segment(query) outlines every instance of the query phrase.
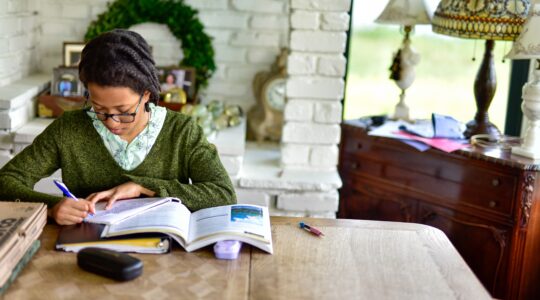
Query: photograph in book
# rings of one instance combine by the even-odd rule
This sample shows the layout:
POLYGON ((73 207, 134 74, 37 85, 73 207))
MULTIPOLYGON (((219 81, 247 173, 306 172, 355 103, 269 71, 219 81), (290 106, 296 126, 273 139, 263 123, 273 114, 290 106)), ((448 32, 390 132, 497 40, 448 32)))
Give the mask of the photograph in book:
POLYGON ((242 206, 238 205, 231 208, 231 222, 241 222, 259 225, 262 225, 263 221, 263 215, 262 208, 242 205, 242 206))
POLYGON ((237 240, 250 244, 272 254, 272 240, 269 213, 267 207, 252 205, 230 205, 207 208, 192 213, 179 201, 167 201, 119 222, 107 225, 101 234, 101 238, 107 238, 140 233, 162 233, 171 237, 187 251, 190 252, 222 240, 237 240))

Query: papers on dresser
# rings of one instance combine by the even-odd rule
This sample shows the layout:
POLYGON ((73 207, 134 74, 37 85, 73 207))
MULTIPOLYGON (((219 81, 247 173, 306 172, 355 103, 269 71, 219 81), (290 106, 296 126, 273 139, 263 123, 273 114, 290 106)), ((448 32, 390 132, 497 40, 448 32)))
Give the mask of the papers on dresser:
POLYGON ((368 134, 372 136, 379 136, 397 139, 411 146, 420 151, 425 151, 432 147, 447 152, 452 152, 464 148, 468 146, 468 141, 465 140, 442 138, 427 138, 411 134, 401 129, 404 128, 411 128, 413 127, 417 130, 424 132, 430 132, 428 127, 432 126, 431 121, 426 120, 424 121, 419 121, 414 125, 404 121, 399 120, 397 121, 387 121, 382 125, 369 131, 368 134), (422 130, 422 125, 426 127, 422 130), (425 122, 419 124, 418 122, 425 122))
POLYGON ((392 121, 388 120, 382 125, 373 129, 368 132, 368 135, 386 137, 400 140, 403 142, 420 151, 425 151, 431 148, 430 146, 418 141, 411 140, 396 133, 400 130, 399 127, 404 126, 410 125, 410 123, 400 120, 396 121, 392 121))

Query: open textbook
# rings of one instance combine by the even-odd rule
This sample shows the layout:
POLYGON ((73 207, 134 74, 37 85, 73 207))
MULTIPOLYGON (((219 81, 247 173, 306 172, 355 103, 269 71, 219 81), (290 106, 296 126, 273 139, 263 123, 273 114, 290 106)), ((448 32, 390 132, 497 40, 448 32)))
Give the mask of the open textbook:
POLYGON ((163 233, 171 237, 189 252, 193 251, 221 240, 238 240, 252 245, 270 253, 273 253, 269 213, 267 207, 243 204, 222 206, 203 209, 192 213, 176 198, 143 198, 139 199, 117 201, 111 210, 105 211, 96 207, 96 214, 85 221, 106 224, 100 237, 106 238, 143 233, 163 233), (138 206, 134 205, 138 201, 138 206))

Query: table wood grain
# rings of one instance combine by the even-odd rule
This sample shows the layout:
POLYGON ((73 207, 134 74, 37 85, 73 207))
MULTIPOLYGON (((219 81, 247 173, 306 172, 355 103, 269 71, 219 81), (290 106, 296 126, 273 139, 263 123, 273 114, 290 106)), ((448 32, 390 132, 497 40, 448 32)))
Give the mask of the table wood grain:
POLYGON ((274 255, 270 255, 258 249, 244 246, 238 260, 231 261, 215 260, 210 247, 189 254, 179 248, 166 255, 132 254, 144 261, 144 274, 133 281, 121 283, 83 271, 76 266, 76 254, 54 251, 54 244, 58 230, 57 226, 47 225, 41 238, 42 247, 4 296, 8 299, 192 299, 200 298, 219 299, 492 299, 442 232, 432 227, 417 224, 389 222, 272 217, 274 255), (300 220, 319 228, 325 233, 325 237, 319 238, 297 227, 300 220))

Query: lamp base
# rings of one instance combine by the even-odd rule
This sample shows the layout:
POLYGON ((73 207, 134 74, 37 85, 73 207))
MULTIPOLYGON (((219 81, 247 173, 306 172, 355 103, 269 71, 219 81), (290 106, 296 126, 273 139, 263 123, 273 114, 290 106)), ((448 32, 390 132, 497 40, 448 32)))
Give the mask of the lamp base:
POLYGON ((493 57, 494 41, 492 40, 486 40, 485 46, 485 50, 483 58, 475 80, 474 87, 475 100, 477 109, 474 119, 468 123, 464 135, 467 139, 476 134, 488 134, 491 139, 498 139, 501 134, 494 124, 489 121, 488 110, 495 93, 497 83, 493 57))
POLYGON ((512 147, 512 154, 516 154, 517 155, 527 157, 536 160, 536 159, 540 159, 540 149, 531 149, 520 147, 512 147))
POLYGON ((488 121, 485 121, 479 122, 476 120, 470 120, 466 125, 466 129, 464 133, 463 133, 466 138, 469 138, 477 134, 487 134, 489 135, 491 139, 497 139, 501 136, 501 132, 499 130, 495 125, 488 121))
POLYGON ((533 72, 533 76, 532 80, 526 83, 523 88, 522 99, 523 99, 522 106, 522 110, 527 120, 527 127, 522 144, 518 147, 512 148, 512 152, 518 155, 536 159, 540 158, 540 60, 537 60, 537 67, 533 72))
POLYGON ((399 119, 405 121, 410 121, 409 108, 405 102, 404 97, 405 99, 405 90, 402 90, 402 92, 400 96, 400 101, 396 104, 394 113, 393 118, 395 119, 399 119))

